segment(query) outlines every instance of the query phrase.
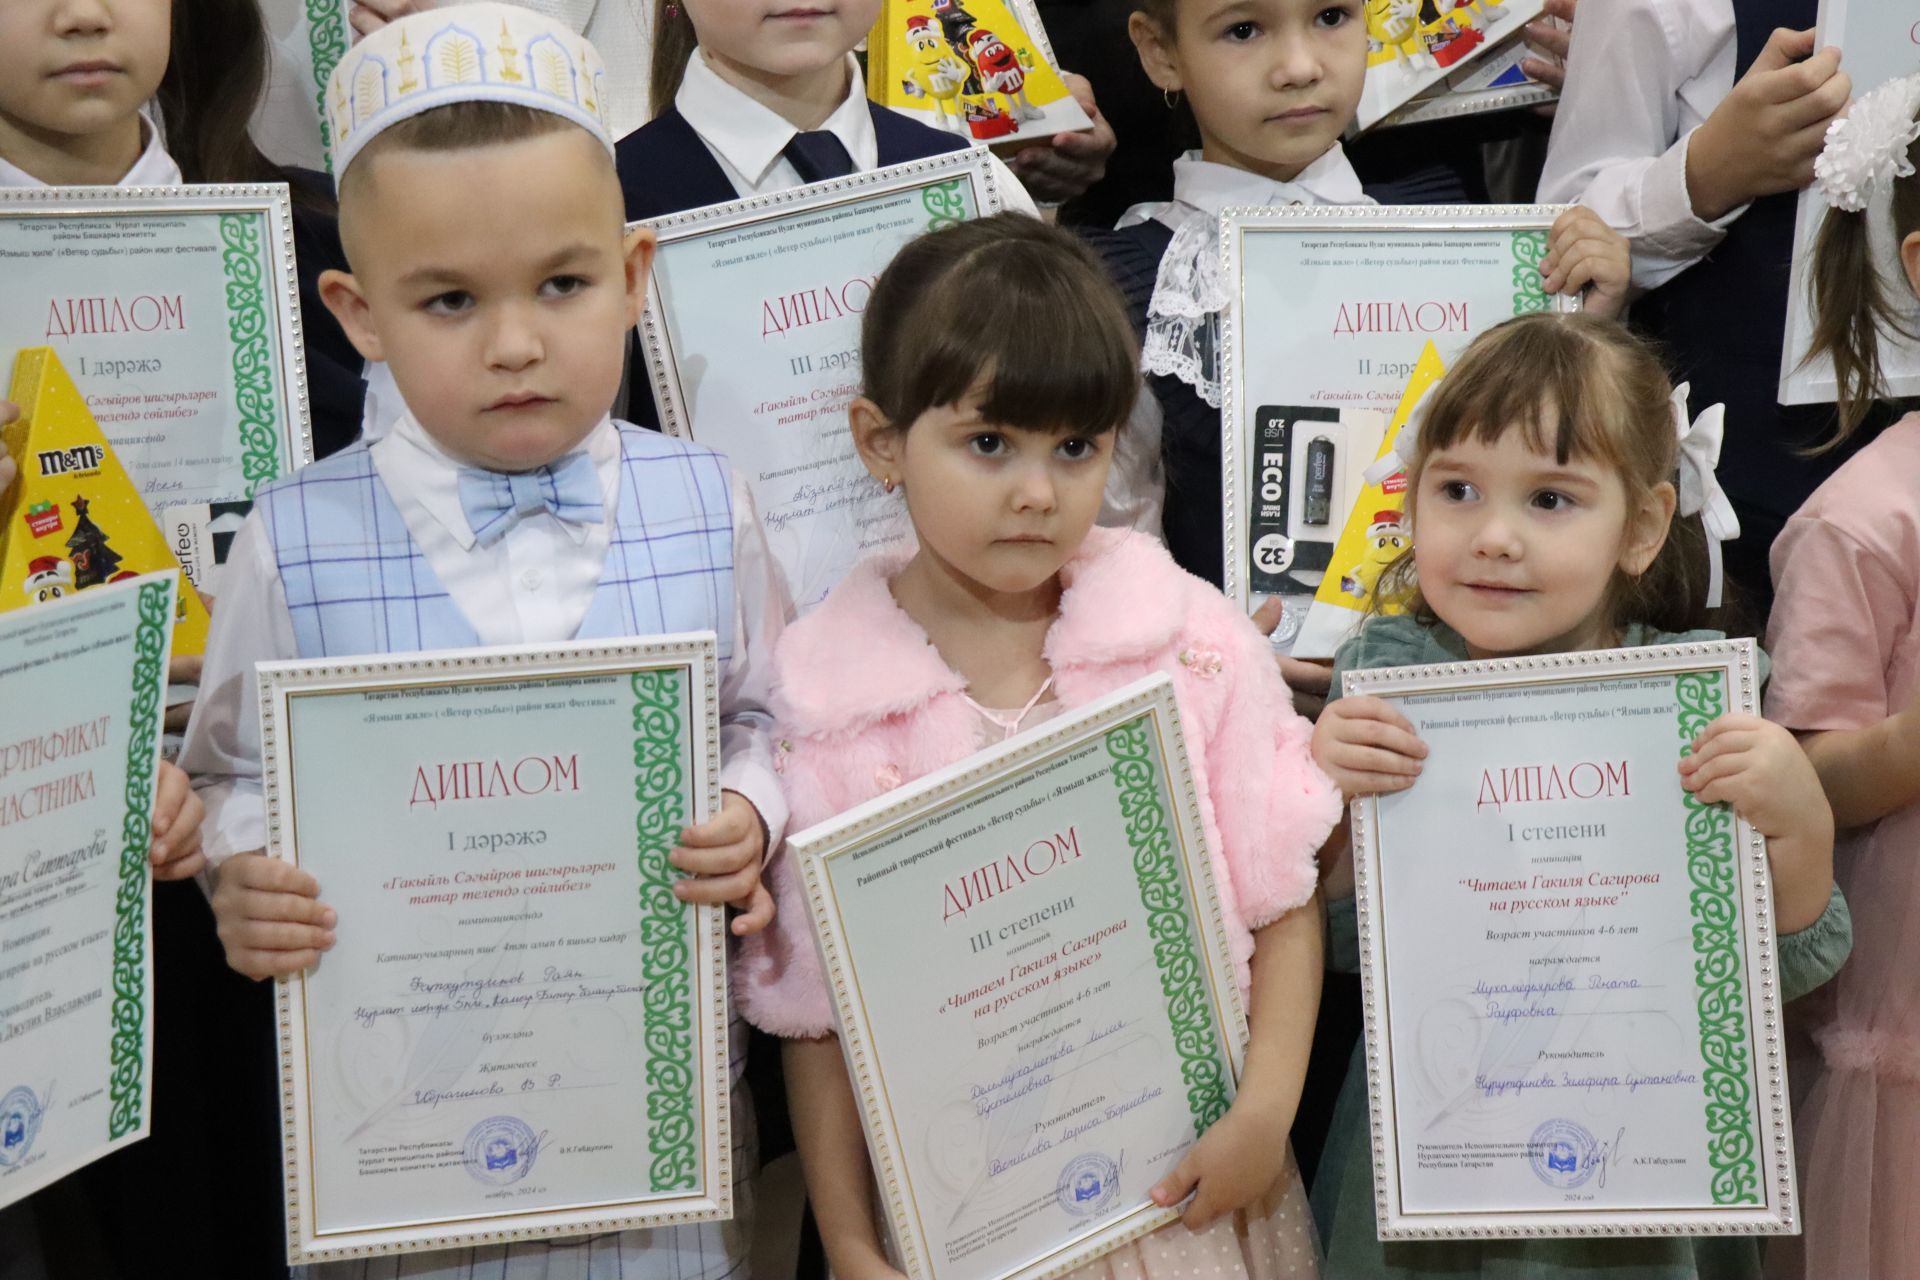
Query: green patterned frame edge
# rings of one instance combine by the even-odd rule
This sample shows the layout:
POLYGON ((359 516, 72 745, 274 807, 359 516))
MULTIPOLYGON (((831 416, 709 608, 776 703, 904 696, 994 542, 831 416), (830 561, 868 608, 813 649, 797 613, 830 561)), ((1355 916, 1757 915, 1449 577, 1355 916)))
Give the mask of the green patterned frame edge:
POLYGON ((163 578, 144 582, 138 587, 130 691, 123 819, 113 943, 109 1094, 109 1138, 116 1141, 141 1127, 147 1063, 144 1049, 148 1004, 148 970, 149 855, 164 661, 174 610, 174 584, 163 578))

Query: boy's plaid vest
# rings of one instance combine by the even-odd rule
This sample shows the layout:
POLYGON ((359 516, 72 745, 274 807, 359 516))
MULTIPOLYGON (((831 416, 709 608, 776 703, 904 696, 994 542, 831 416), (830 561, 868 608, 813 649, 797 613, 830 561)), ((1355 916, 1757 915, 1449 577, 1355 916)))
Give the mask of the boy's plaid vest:
MULTIPOLYGON (((310 658, 479 646, 479 636, 426 563, 375 467, 367 446, 360 442, 262 489, 255 497, 274 551, 300 656, 310 658)), ((621 424, 621 476, 614 524, 602 576, 575 639, 597 639, 712 629, 723 672, 734 642, 733 516, 726 462, 710 449, 621 424)))

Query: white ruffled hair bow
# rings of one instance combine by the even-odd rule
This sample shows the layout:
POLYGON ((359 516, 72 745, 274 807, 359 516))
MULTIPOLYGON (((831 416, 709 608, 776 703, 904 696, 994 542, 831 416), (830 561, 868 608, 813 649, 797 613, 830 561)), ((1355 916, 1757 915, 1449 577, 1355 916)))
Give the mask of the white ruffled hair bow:
POLYGON ((1847 115, 1833 122, 1828 129, 1823 150, 1815 165, 1816 178, 1825 201, 1835 209, 1858 214, 1888 190, 1896 179, 1913 175, 1916 168, 1906 153, 1920 133, 1920 71, 1888 82, 1855 101, 1847 115))
POLYGON ((1724 569, 1722 544, 1740 537, 1740 524, 1728 497, 1718 481, 1716 472, 1724 440, 1725 406, 1717 403, 1689 421, 1690 384, 1682 384, 1673 391, 1670 403, 1679 445, 1678 490, 1678 513, 1683 517, 1700 516, 1707 537, 1710 571, 1706 604, 1709 609, 1721 606, 1724 590, 1724 569))

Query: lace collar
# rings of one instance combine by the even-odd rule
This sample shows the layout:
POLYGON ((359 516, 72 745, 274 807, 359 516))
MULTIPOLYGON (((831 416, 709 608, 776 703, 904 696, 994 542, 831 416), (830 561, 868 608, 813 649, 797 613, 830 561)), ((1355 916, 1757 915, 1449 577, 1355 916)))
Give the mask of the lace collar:
POLYGON ((1143 373, 1172 375, 1191 386, 1212 408, 1221 405, 1217 322, 1230 297, 1220 253, 1220 214, 1229 207, 1344 206, 1371 204, 1342 148, 1337 144, 1289 182, 1280 182, 1237 168, 1203 160, 1195 150, 1175 161, 1175 198, 1170 203, 1134 206, 1117 224, 1123 228, 1153 219, 1173 229, 1174 235, 1161 261, 1148 311, 1148 326, 1142 354, 1143 373))

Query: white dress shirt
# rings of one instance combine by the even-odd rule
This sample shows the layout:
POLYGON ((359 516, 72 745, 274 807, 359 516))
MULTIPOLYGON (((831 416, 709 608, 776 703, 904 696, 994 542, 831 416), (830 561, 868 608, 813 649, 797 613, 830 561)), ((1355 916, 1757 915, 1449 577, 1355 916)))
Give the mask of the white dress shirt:
MULTIPOLYGON (((697 49, 690 59, 674 105, 701 139, 741 197, 775 193, 806 185, 782 152, 799 130, 779 115, 721 77, 697 49)), ((878 148, 862 70, 850 53, 846 59, 849 79, 847 96, 818 130, 833 133, 846 148, 858 173, 879 167, 878 148)), ((1037 216, 1037 209, 1022 184, 998 158, 988 153, 1007 209, 1037 216)))
MULTIPOLYGON (((123 187, 180 185, 183 181, 181 170, 165 148, 159 130, 143 112, 140 121, 145 143, 142 151, 130 169, 114 185, 123 187)), ((0 157, 0 188, 35 188, 49 185, 0 157)))
POLYGON ((1124 213, 1115 226, 1124 228, 1154 219, 1177 231, 1188 219, 1203 215, 1216 218, 1229 207, 1342 206, 1373 205, 1343 148, 1337 143, 1287 183, 1232 166, 1204 160, 1199 150, 1189 151, 1174 162, 1174 200, 1134 205, 1124 213))
POLYGON ((1631 241, 1634 285, 1639 290, 1655 289, 1715 249, 1745 205, 1711 224, 1696 216, 1686 184, 1687 151, 1691 136, 1734 88, 1737 54, 1733 0, 1609 0, 1583 8, 1574 26, 1565 84, 1555 116, 1539 197, 1542 202, 1586 204, 1631 241))
MULTIPOLYGON (((484 645, 571 640, 583 620, 602 574, 622 474, 618 433, 605 419, 580 446, 591 458, 602 485, 606 516, 596 525, 573 525, 544 510, 519 519, 492 547, 477 544, 457 497, 460 464, 437 445, 409 414, 371 448, 376 469, 425 559, 484 645)), ((214 868, 235 853, 261 849, 265 842, 255 663, 300 657, 271 542, 258 512, 250 514, 230 549, 219 606, 213 613, 201 686, 180 759, 207 807, 203 831, 206 854, 214 868)), ((772 651, 787 617, 784 590, 750 495, 737 473, 733 477, 734 652, 721 688, 722 786, 748 798, 766 824, 770 850, 785 832, 787 809, 773 766, 768 698, 772 651)))

